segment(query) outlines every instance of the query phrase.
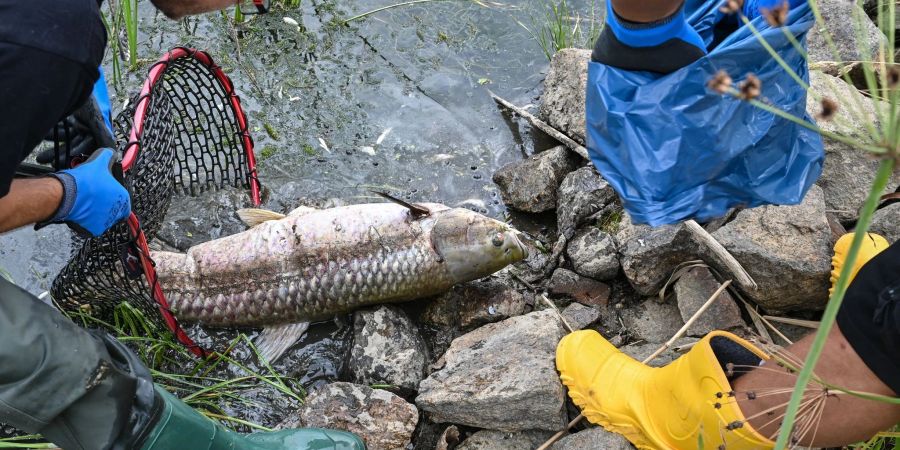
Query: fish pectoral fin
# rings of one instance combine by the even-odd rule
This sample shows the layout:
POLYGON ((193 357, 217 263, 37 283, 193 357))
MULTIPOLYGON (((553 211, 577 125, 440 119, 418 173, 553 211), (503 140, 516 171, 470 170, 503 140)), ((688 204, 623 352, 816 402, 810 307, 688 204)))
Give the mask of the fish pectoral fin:
POLYGON ((309 322, 295 323, 265 327, 256 339, 254 343, 257 348, 259 357, 270 363, 274 363, 278 359, 295 343, 302 337, 309 327, 309 322))
POLYGON ((407 208, 412 216, 416 219, 430 215, 433 212, 428 208, 419 204, 411 203, 393 196, 385 192, 379 191, 370 191, 385 199, 403 206, 407 208))
POLYGON ((238 216, 244 224, 251 228, 268 221, 282 219, 287 217, 283 214, 263 209, 247 208, 245 209, 241 209, 236 212, 238 216))

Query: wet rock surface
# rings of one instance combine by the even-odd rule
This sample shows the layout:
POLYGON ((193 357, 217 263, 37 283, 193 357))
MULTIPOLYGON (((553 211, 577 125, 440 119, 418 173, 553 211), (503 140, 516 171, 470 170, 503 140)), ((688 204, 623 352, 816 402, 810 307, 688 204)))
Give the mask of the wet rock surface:
POLYGON ((489 278, 455 286, 451 290, 432 301, 421 314, 420 319, 423 323, 435 326, 448 327, 458 327, 464 331, 487 323, 497 322, 505 319, 523 314, 526 310, 528 302, 527 294, 496 278, 489 278))
POLYGON ((475 433, 461 444, 456 450, 532 450, 537 448, 550 437, 553 433, 549 432, 535 431, 528 431, 513 433, 489 430, 482 430, 475 433))
POLYGON ((510 164, 501 168, 493 174, 493 180, 500 188, 503 200, 508 207, 531 213, 540 213, 556 208, 557 200, 556 191, 566 174, 575 169, 579 158, 563 146, 559 146, 537 154, 526 160, 510 164))
POLYGON ((741 211, 733 221, 712 234, 741 264, 761 288, 747 294, 760 305, 771 311, 804 310, 815 310, 823 308, 827 299, 828 280, 831 267, 831 232, 825 216, 825 203, 822 190, 814 185, 802 203, 796 206, 767 206, 741 211))
POLYGON ((365 442, 368 450, 404 450, 410 441, 419 419, 417 408, 388 391, 372 389, 368 387, 349 383, 338 382, 326 386, 309 394, 303 407, 299 412, 299 421, 295 424, 287 424, 286 428, 297 426, 335 429, 349 431, 359 435, 365 442))
MULTIPOLYGON (((716 291, 721 284, 707 268, 697 267, 686 272, 674 285, 675 296, 682 319, 686 322, 697 312, 716 291)), ((714 302, 686 331, 689 336, 701 337, 714 330, 729 330, 746 325, 741 317, 741 310, 729 292, 725 289, 714 302)))
POLYGON ((615 240, 612 236, 596 227, 587 227, 577 233, 567 247, 567 254, 575 272, 581 275, 598 280, 609 280, 615 277, 619 270, 619 264, 617 248, 615 240))
MULTIPOLYGON (((872 185, 880 163, 862 150, 823 136, 826 154, 822 177, 817 183, 823 190, 827 209, 833 212, 841 222, 851 222, 856 220, 872 185)), ((817 71, 810 71, 811 91, 822 93, 830 98, 841 101, 842 106, 832 120, 817 120, 818 124, 823 130, 847 136, 860 136, 867 132, 869 125, 876 122, 876 110, 871 98, 862 95, 857 90, 840 79, 817 71)), ((812 116, 817 115, 821 109, 820 104, 809 95, 807 109, 812 116)), ((900 173, 895 173, 885 193, 892 192, 900 183, 900 173)))
POLYGON ((555 348, 565 331, 555 311, 546 310, 512 318, 498 323, 486 325, 456 339, 442 358, 444 366, 420 383, 416 404, 435 422, 460 424, 474 427, 511 432, 530 430, 556 431, 563 428, 567 421, 564 406, 564 391, 555 368, 555 348))
POLYGON ((386 384, 414 391, 424 377, 428 358, 426 346, 416 326, 404 312, 398 308, 390 306, 383 306, 376 309, 357 311, 354 315, 354 325, 353 344, 351 348, 349 367, 355 382, 366 385, 379 384, 386 384))
POLYGON ((877 211, 874 216, 870 227, 870 231, 880 234, 887 239, 889 243, 895 243, 900 241, 900 202, 887 206, 877 211))
POLYGON ((554 54, 545 82, 545 91, 541 99, 540 114, 543 120, 583 145, 585 141, 585 98, 587 74, 587 69, 591 56, 591 51, 582 49, 564 49, 554 54))
POLYGON ((594 427, 566 436, 553 445, 550 450, 631 450, 634 448, 626 438, 619 434, 609 432, 600 427, 594 427))

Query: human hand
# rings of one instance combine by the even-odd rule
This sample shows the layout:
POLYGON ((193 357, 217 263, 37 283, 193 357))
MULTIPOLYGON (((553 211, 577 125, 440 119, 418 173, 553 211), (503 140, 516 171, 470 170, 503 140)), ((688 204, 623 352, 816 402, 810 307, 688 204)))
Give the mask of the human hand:
POLYGON ((84 163, 75 168, 52 174, 63 186, 63 198, 56 213, 47 223, 65 223, 77 232, 92 236, 99 236, 117 223, 129 216, 131 209, 131 203, 129 193, 113 175, 112 170, 114 162, 112 149, 99 149, 84 163))

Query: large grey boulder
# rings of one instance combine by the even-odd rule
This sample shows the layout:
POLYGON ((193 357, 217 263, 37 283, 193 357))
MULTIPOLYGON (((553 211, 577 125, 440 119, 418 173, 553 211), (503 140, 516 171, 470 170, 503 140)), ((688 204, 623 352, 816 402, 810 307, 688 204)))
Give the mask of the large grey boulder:
POLYGON ((533 430, 558 431, 566 425, 564 390, 555 368, 555 350, 565 331, 556 313, 551 310, 544 310, 486 325, 456 339, 442 358, 444 367, 433 373, 420 384, 416 404, 429 414, 434 423, 451 423, 510 432, 533 430))
MULTIPOLYGON (((841 222, 855 221, 872 185, 880 163, 864 151, 823 136, 826 154, 826 158, 822 176, 817 183, 823 190, 828 211, 833 211, 841 222)), ((840 79, 817 71, 810 71, 811 90, 832 99, 839 101, 840 107, 835 117, 830 121, 818 120, 818 125, 825 131, 847 136, 860 136, 867 131, 867 126, 877 122, 876 111, 871 99, 860 94, 857 90, 840 79)), ((822 107, 810 94, 808 98, 807 111, 813 116, 817 115, 822 107)), ((900 174, 896 173, 888 185, 891 192, 900 182, 900 174)))
POLYGON ((834 61, 843 62, 866 61, 879 60, 879 48, 886 48, 886 37, 859 6, 855 2, 843 0, 816 0, 824 22, 817 22, 810 31, 808 37, 808 54, 810 62, 834 61), (826 33, 830 36, 837 51, 837 56, 825 39, 826 33), (860 49, 865 49, 864 53, 860 53, 860 49))
POLYGON ((496 322, 525 313, 528 302, 526 295, 495 278, 489 278, 455 286, 451 290, 435 299, 425 308, 420 317, 422 321, 427 324, 446 328, 457 327, 462 330, 467 330, 488 323, 496 322))
POLYGON ((502 197, 507 206, 514 209, 531 213, 539 213, 553 210, 557 204, 557 190, 565 176, 576 168, 580 158, 563 146, 559 146, 552 149, 541 152, 525 160, 509 164, 499 169, 493 176, 493 180, 500 188, 502 197))
POLYGON ((900 241, 900 203, 895 203, 877 211, 876 212, 869 230, 886 238, 889 243, 895 243, 900 241))
POLYGON ((491 430, 482 430, 475 433, 463 442, 456 450, 534 450, 551 437, 553 433, 533 430, 515 433, 511 433, 491 430))
POLYGON ((354 340, 351 349, 349 368, 355 382, 366 385, 377 384, 388 384, 414 391, 424 377, 427 364, 427 348, 416 326, 402 310, 393 306, 382 306, 375 309, 357 311, 354 315, 354 340))
POLYGON ((600 427, 593 427, 565 437, 553 445, 550 450, 631 450, 634 448, 626 438, 619 434, 610 432, 600 427))
POLYGON ((615 239, 619 245, 620 259, 625 276, 638 293, 645 296, 656 295, 677 266, 683 263, 697 258, 698 246, 691 233, 683 224, 654 227, 633 224, 626 213, 615 239))
POLYGON ((568 245, 567 254, 575 272, 586 277, 606 281, 615 278, 619 270, 619 262, 617 248, 615 240, 612 236, 596 227, 590 226, 579 231, 568 245))
MULTIPOLYGON (((709 269, 701 267, 694 267, 679 278, 674 287, 675 296, 682 319, 686 322, 698 311, 716 291, 721 286, 709 269)), ((729 292, 725 289, 712 304, 687 330, 687 335, 701 337, 714 330, 731 330, 745 325, 741 315, 741 311, 729 292)))
POLYGON ((767 206, 741 211, 733 221, 712 234, 741 263, 760 288, 747 294, 760 305, 770 311, 803 310, 817 310, 823 308, 827 300, 828 279, 831 268, 831 231, 825 215, 826 207, 822 190, 817 186, 813 186, 802 203, 795 206, 767 206))
POLYGON ((349 383, 337 382, 310 393, 300 411, 299 420, 296 424, 287 424, 288 428, 299 426, 306 427, 338 429, 353 432, 364 440, 368 450, 404 450, 410 442, 419 418, 418 410, 398 396, 388 391, 372 389, 368 387, 349 383))
POLYGON ((587 69, 591 56, 591 50, 575 49, 562 49, 553 56, 549 71, 544 82, 544 93, 541 98, 540 117, 549 124, 584 145, 585 139, 585 101, 587 69))

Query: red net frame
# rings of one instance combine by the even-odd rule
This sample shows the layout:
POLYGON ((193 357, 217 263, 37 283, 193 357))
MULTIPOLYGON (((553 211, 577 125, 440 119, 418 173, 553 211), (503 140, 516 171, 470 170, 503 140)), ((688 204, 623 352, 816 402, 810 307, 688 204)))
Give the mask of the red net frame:
POLYGON ((122 165, 126 185, 132 193, 132 213, 125 223, 119 224, 99 238, 76 239, 70 262, 53 281, 52 296, 64 311, 89 311, 95 316, 108 317, 119 302, 125 300, 138 308, 149 318, 171 330, 179 341, 201 358, 210 355, 184 332, 170 308, 157 276, 148 245, 161 225, 175 190, 179 188, 193 194, 230 185, 247 187, 252 205, 259 206, 261 186, 257 176, 253 140, 249 133, 247 118, 230 79, 206 52, 180 47, 163 55, 149 70, 148 76, 131 107, 117 117, 119 147, 123 152, 122 165))

